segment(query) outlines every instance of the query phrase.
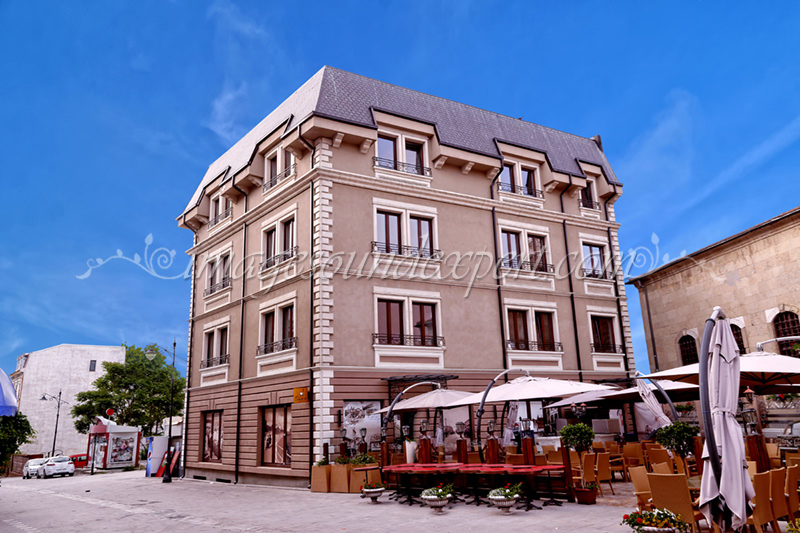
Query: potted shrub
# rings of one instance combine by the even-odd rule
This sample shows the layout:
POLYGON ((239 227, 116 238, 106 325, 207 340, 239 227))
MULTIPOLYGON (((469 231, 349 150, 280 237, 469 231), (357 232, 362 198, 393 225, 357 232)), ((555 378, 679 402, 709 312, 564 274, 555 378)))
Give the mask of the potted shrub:
POLYGON ((589 505, 596 504, 599 484, 595 482, 590 482, 581 487, 574 487, 575 497, 578 504, 589 505))
POLYGON ((366 453, 361 453, 350 459, 350 466, 349 492, 353 493, 357 493, 361 492, 361 487, 368 482, 380 482, 380 470, 368 471, 355 471, 355 468, 372 464, 378 461, 366 453))
POLYGON ((350 458, 346 456, 341 455, 335 459, 335 463, 331 467, 330 492, 345 493, 349 492, 349 476, 352 468, 350 464, 350 458))
POLYGON ((591 427, 584 423, 577 423, 575 424, 570 424, 561 429, 560 434, 561 440, 564 446, 575 449, 580 455, 590 449, 595 437, 595 433, 591 427))
POLYGON ((443 507, 447 505, 453 493, 453 485, 449 484, 445 485, 441 483, 435 487, 429 488, 424 490, 420 496, 424 503, 438 513, 442 511, 443 507))
POLYGON ((672 533, 690 531, 691 529, 690 525, 682 520, 676 515, 670 511, 663 509, 655 509, 656 510, 640 512, 638 511, 623 515, 622 525, 626 525, 638 533, 672 533))
POLYGON ((673 455, 677 455, 685 466, 685 459, 694 450, 694 437, 699 433, 699 429, 695 426, 684 422, 676 421, 671 424, 660 428, 656 431, 654 436, 655 440, 665 448, 671 451, 673 455))
POLYGON ((489 492, 488 498, 491 503, 505 513, 508 513, 522 493, 522 484, 521 482, 514 485, 507 484, 503 487, 494 489, 489 492))
POLYGON ((310 488, 311 492, 329 492, 330 488, 331 466, 326 456, 324 457, 312 466, 311 479, 311 486, 310 488))
POLYGON ((369 482, 364 484, 361 490, 362 498, 369 497, 373 503, 379 503, 378 499, 384 491, 386 487, 383 483, 378 482, 378 483, 369 482))

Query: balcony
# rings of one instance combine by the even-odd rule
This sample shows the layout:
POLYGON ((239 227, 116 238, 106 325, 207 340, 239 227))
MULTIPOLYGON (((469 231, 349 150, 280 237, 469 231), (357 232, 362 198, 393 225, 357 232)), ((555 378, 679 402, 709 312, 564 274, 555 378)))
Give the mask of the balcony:
POLYGON ((267 258, 261 263, 260 268, 261 272, 286 261, 298 255, 298 247, 296 246, 289 249, 267 258))
POLYGON ((259 345, 257 349, 257 355, 265 355, 278 352, 285 350, 292 349, 297 347, 297 336, 270 343, 259 345))
POLYGON ((229 207, 216 216, 210 219, 208 223, 208 229, 212 228, 224 220, 232 216, 232 207, 229 207))
POLYGON ((595 201, 583 198, 578 199, 579 207, 587 209, 600 210, 600 204, 595 201))
POLYGON ((418 247, 373 241, 371 244, 372 248, 372 252, 396 255, 406 257, 427 259, 442 260, 443 254, 441 250, 424 247, 418 247))
POLYGON ((544 199, 544 195, 543 191, 538 189, 532 188, 525 186, 518 186, 514 184, 504 183, 500 182, 498 185, 498 190, 504 192, 508 192, 521 195, 526 196, 542 199, 544 199))
POLYGON ((503 258, 502 265, 505 268, 535 272, 544 273, 554 273, 554 265, 546 263, 542 260, 532 261, 520 261, 519 258, 503 258))
POLYGON ((229 354, 224 354, 216 357, 203 359, 200 364, 200 368, 203 369, 228 364, 230 358, 229 354))
POLYGON ((391 334, 385 334, 373 333, 373 345, 404 346, 444 347, 444 337, 438 336, 422 336, 391 334))
POLYGON ((232 278, 228 277, 224 277, 221 281, 213 284, 204 290, 204 296, 209 296, 223 289, 231 287, 232 283, 232 278))
POLYGON ((545 343, 536 341, 514 340, 507 340, 507 348, 511 350, 538 351, 555 352, 563 352, 563 345, 559 342, 545 343))
POLYGON ((265 193, 274 187, 279 183, 288 177, 294 174, 296 169, 296 164, 292 164, 281 172, 272 177, 268 180, 266 180, 263 186, 263 192, 265 193))
POLYGON ((620 354, 624 354, 623 346, 619 345, 611 344, 597 344, 591 343, 591 351, 594 353, 620 354))
POLYGON ((399 171, 401 172, 431 177, 432 175, 430 168, 412 164, 404 163, 391 159, 377 157, 373 157, 373 163, 375 167, 399 171))
POLYGON ((597 279, 608 280, 613 280, 614 276, 612 272, 596 269, 591 269, 581 268, 580 271, 582 277, 585 278, 597 279))

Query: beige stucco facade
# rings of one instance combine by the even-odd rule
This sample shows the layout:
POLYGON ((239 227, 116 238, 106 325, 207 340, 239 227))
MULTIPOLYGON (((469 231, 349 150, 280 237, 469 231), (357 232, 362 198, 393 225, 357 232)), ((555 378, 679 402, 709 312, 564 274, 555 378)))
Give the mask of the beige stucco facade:
MULTIPOLYGON (((757 343, 777 338, 776 318, 783 313, 800 314, 800 283, 798 261, 800 254, 800 209, 795 209, 630 281, 639 291, 651 370, 656 371, 683 365, 679 340, 686 336, 695 338, 698 351, 705 321, 716 306, 722 307, 732 324, 740 329, 743 347, 748 351, 755 351, 757 343)), ((779 346, 775 343, 763 346, 768 351, 779 351, 779 346)))
POLYGON ((635 370, 623 277, 612 268, 620 262, 614 206, 623 189, 610 183, 599 164, 579 162, 582 175, 554 171, 546 152, 498 142, 498 158, 441 145, 435 127, 426 119, 413 120, 375 111, 376 128, 362 127, 312 114, 289 132, 279 129, 242 149, 252 154, 247 165, 232 176, 227 172, 205 183, 199 196, 179 218, 180 225, 195 231, 195 244, 189 251, 195 265, 192 287, 186 426, 187 475, 214 479, 262 481, 299 485, 307 482, 310 461, 318 459, 325 445, 338 446, 340 412, 346 400, 379 401, 385 406, 390 399, 385 378, 398 375, 455 374, 448 387, 477 391, 504 368, 523 368, 535 375, 590 381, 627 377, 635 370), (389 344, 379 339, 379 299, 402 303, 405 336, 413 337, 413 304, 432 304, 435 316, 435 341, 412 339, 389 344), (264 465, 262 412, 274 405, 291 405, 291 465, 264 465), (497 267, 504 231, 518 233, 526 257, 525 235, 543 237, 550 271, 497 267), (536 341, 535 313, 552 315, 554 341, 541 351, 534 341, 523 350, 509 344, 508 309, 526 311, 528 340, 536 341), (391 169, 376 160, 378 135, 421 144, 421 165, 403 167, 403 154, 391 169), (267 315, 274 310, 277 322, 287 306, 293 306, 291 340, 263 353, 267 315), (399 244, 412 252, 381 253, 376 219, 379 211, 397 215, 401 227, 399 244), (204 461, 204 412, 222 412, 223 443, 219 460, 204 461), (537 195, 502 190, 497 181, 502 165, 514 165, 517 182, 523 170, 534 172, 537 195), (412 216, 430 220, 432 256, 426 257, 408 241, 412 216), (209 295, 208 263, 230 253, 231 279, 209 295), (608 276, 585 276, 583 243, 602 248, 608 276), (595 349, 591 317, 606 317, 614 330, 610 348, 595 349), (293 249, 275 264, 263 265, 272 228, 276 228, 278 250, 293 249), (226 328, 225 347, 213 347, 209 365, 208 332, 226 328), (230 203, 232 214, 216 221, 211 203, 221 196, 230 203), (269 165, 273 154, 278 154, 277 169, 289 169, 271 183, 269 165), (308 386, 311 402, 296 401, 295 391, 308 386), (581 190, 589 186, 595 202, 579 202, 581 190), (291 219, 290 238, 283 233, 291 219))

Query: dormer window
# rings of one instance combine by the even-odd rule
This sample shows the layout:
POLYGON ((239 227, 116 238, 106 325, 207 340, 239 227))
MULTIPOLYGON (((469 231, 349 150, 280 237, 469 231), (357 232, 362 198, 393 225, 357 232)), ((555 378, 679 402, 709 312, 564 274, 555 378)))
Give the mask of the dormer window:
POLYGON ((594 184, 591 180, 587 180, 587 185, 581 190, 580 195, 579 203, 581 207, 589 209, 593 209, 597 210, 601 209, 599 203, 595 201, 594 184))
POLYGON ((537 187, 537 172, 536 168, 512 162, 508 162, 504 164, 499 177, 498 189, 502 192, 514 193, 519 195, 543 199, 543 191, 537 187))
POLYGON ((500 179, 500 190, 508 192, 516 192, 515 180, 514 175, 514 164, 505 164, 501 172, 500 179))
POLYGON ((408 137, 403 134, 382 133, 378 135, 376 150, 376 156, 372 159, 376 168, 393 170, 405 173, 431 177, 431 169, 425 166, 426 158, 426 148, 424 140, 408 137))
POLYGON ((284 149, 279 148, 265 155, 265 167, 264 194, 281 182, 295 173, 296 166, 292 154, 284 149))
POLYGON ((406 167, 404 171, 421 175, 422 175, 424 167, 423 152, 423 144, 407 140, 405 144, 405 158, 406 167))
POLYGON ((211 228, 215 226, 232 215, 232 209, 230 199, 220 195, 211 200, 210 207, 210 219, 209 217, 208 227, 211 228))

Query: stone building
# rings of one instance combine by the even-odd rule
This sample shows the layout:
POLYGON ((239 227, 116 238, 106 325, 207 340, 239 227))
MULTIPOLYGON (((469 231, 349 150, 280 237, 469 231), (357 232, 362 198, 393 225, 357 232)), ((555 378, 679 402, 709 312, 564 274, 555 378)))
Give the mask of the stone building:
POLYGON ((52 450, 58 413, 58 428, 55 447, 57 453, 72 454, 86 452, 88 436, 77 432, 70 411, 75 404, 75 397, 77 393, 91 389, 94 381, 104 373, 102 362, 112 362, 125 363, 125 347, 64 344, 41 350, 23 354, 18 357, 16 370, 10 376, 16 390, 20 412, 26 415, 36 433, 35 440, 21 447, 20 454, 49 454, 52 450), (58 397, 60 391, 63 404, 57 414, 57 401, 51 399, 42 402, 43 395, 58 397))
MULTIPOLYGON (((650 364, 653 371, 662 370, 697 362, 700 342, 705 321, 718 304, 731 320, 733 331, 742 353, 754 351, 758 342, 785 336, 800 335, 800 208, 796 208, 630 280, 639 291, 650 364)), ((791 342, 764 346, 766 350, 797 356, 791 342)))
POLYGON ((504 368, 524 368, 536 375, 595 381, 626 377, 634 370, 624 283, 614 266, 620 262, 615 205, 623 190, 603 152, 600 137, 584 138, 325 66, 211 166, 177 222, 194 233, 188 376, 185 447, 186 475, 209 479, 306 485, 311 461, 319 458, 325 444, 335 450, 343 437, 354 442, 366 423, 370 450, 376 443, 376 411, 406 384, 433 379, 453 388, 477 391, 504 368))

